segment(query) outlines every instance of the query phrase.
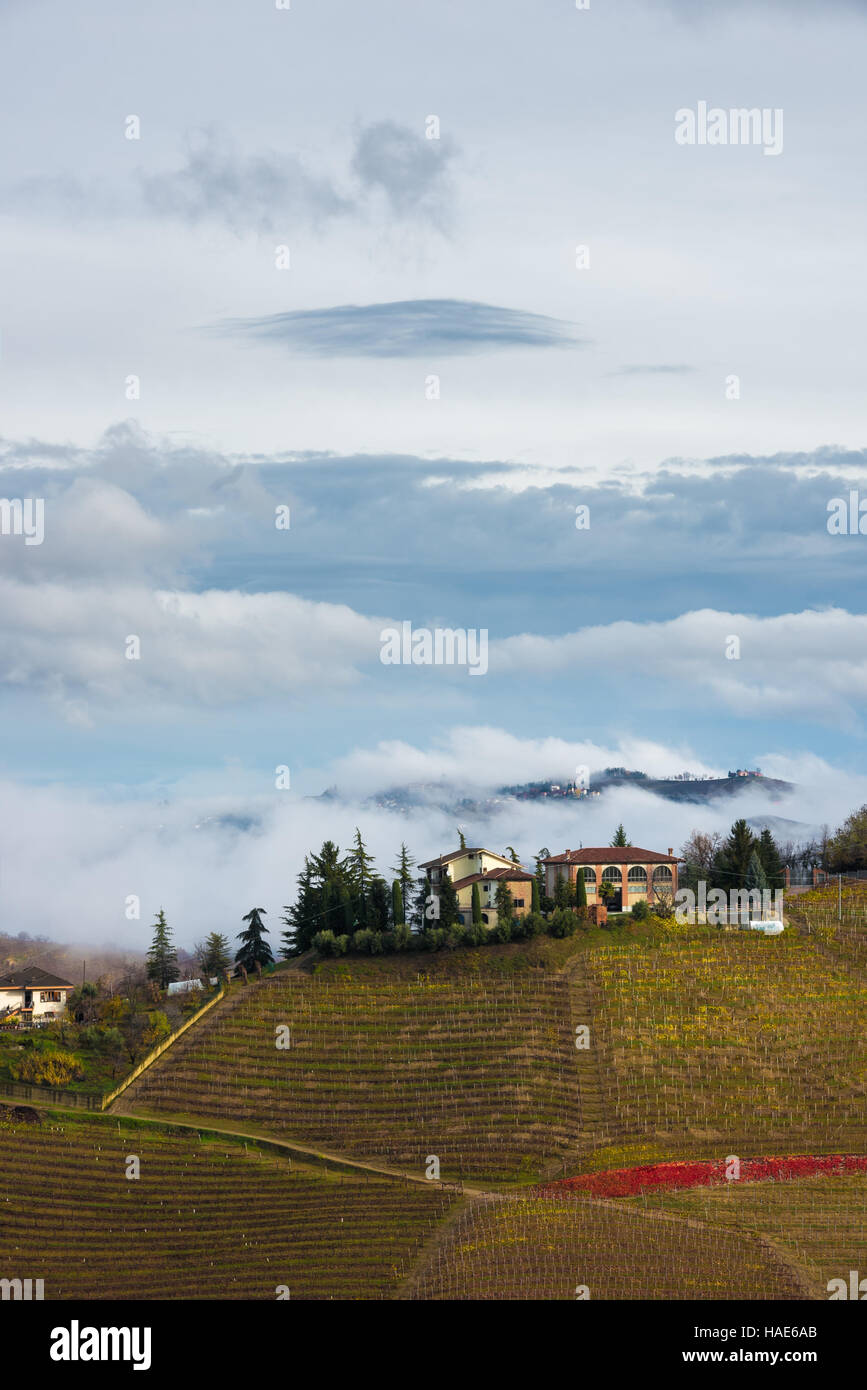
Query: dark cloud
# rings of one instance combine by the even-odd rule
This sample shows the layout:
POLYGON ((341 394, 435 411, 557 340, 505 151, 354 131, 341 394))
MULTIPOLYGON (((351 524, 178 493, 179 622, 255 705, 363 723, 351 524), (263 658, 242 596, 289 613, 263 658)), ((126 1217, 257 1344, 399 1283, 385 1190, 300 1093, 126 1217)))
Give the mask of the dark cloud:
POLYGON ((352 162, 352 169, 365 189, 383 191, 395 213, 405 215, 425 207, 433 216, 442 210, 442 202, 445 197, 448 167, 456 152, 455 144, 447 138, 427 139, 425 135, 392 121, 383 121, 371 125, 360 132, 352 162))
POLYGON ((205 221, 220 221, 235 231, 254 230, 265 232, 273 231, 289 213, 315 222, 350 211, 352 202, 341 196, 328 178, 311 174, 295 154, 238 155, 212 127, 198 135, 188 147, 184 164, 178 170, 150 175, 139 175, 144 210, 156 216, 174 218, 195 224, 205 221))
POLYGON ((350 305, 223 321, 216 331, 277 341, 294 352, 313 357, 416 357, 438 355, 464 355, 505 348, 564 348, 584 345, 573 324, 552 317, 465 300, 427 299, 365 305, 350 305))

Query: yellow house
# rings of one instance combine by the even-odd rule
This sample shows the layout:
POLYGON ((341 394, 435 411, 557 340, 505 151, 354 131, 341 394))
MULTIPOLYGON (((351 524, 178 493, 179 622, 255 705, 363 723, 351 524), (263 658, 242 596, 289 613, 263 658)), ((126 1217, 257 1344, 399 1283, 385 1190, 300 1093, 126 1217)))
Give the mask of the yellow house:
POLYGON ((418 865, 425 872, 433 892, 437 894, 445 876, 451 880, 455 889, 462 921, 467 926, 472 920, 472 890, 474 883, 479 885, 483 924, 492 927, 497 924, 496 891, 499 882, 507 882, 513 898, 516 916, 522 916, 532 910, 532 895, 533 873, 510 859, 481 848, 467 848, 450 853, 418 865))

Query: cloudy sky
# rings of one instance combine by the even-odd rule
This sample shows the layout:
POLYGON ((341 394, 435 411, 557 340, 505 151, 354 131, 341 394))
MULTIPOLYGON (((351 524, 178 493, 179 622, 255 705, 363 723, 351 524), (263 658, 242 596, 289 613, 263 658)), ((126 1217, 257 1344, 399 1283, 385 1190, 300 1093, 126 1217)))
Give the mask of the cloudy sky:
MULTIPOLYGON (((162 903, 184 943, 262 902, 277 916, 306 848, 361 821, 386 868, 407 824, 356 805, 378 788, 443 778, 479 789, 616 761, 656 774, 756 766, 799 782, 799 795, 776 812, 804 824, 835 823, 867 796, 867 623, 862 580, 867 535, 828 532, 829 503, 866 487, 862 408, 865 208, 862 143, 867 4, 859 0, 710 4, 689 0, 475 0, 471 3, 331 0, 191 0, 130 5, 0 0, 0 496, 44 501, 44 541, 0 533, 0 925, 59 934, 147 937, 118 907, 128 893, 141 893, 144 918, 162 903), (381 632, 401 624, 488 631, 488 670, 381 663, 381 632), (783 145, 677 143, 676 115, 700 106, 771 113, 783 145), (350 804, 331 811, 304 799, 334 784, 350 804)), ((636 843, 679 846, 697 817, 637 795, 584 820, 540 808, 468 830, 493 848, 606 842, 622 810, 636 843)), ((419 859, 447 848, 454 828, 427 814, 410 823, 419 859)), ((770 809, 756 792, 744 813, 770 809)))

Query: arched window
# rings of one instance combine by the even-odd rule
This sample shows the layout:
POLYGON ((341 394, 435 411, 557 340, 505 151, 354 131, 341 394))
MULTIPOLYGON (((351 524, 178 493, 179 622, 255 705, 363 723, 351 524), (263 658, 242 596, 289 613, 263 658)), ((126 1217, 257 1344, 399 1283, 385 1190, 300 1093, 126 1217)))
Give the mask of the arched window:
POLYGON ((647 872, 642 866, 633 866, 628 871, 628 882, 630 891, 646 891, 647 885, 647 872))
POLYGON ((666 865, 658 865, 653 872, 653 881, 654 885, 666 885, 672 883, 673 879, 672 870, 666 865))
POLYGON ((584 866, 583 873, 585 883, 596 884, 596 872, 594 868, 590 866, 584 866))
POLYGON ((622 874, 620 869, 615 866, 607 866, 602 873, 602 882, 616 883, 618 884, 622 883, 622 874))

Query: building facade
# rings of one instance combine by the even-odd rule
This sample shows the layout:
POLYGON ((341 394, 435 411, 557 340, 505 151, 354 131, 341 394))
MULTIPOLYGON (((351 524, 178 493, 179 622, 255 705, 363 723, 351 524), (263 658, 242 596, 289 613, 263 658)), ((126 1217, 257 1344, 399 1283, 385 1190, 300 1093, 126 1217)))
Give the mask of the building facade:
POLYGON ((468 926, 472 920, 472 888, 478 883, 483 924, 492 928, 497 924, 496 891, 501 882, 506 882, 512 895, 516 916, 524 916, 532 910, 532 895, 533 873, 508 858, 480 848, 469 848, 456 851, 418 865, 424 870, 433 893, 437 894, 446 876, 451 880, 455 889, 462 922, 468 926))
POLYGON ((0 978, 0 1022, 17 1022, 25 1026, 65 1015, 68 996, 75 987, 68 981, 35 966, 9 972, 0 978))
POLYGON ((563 853, 543 860, 546 895, 553 898, 559 878, 575 884, 579 872, 583 873, 588 906, 604 902, 602 883, 611 884, 611 894, 607 904, 609 911, 630 911, 637 901, 671 901, 677 890, 677 858, 670 847, 666 854, 630 846, 624 847, 607 846, 567 850, 563 853))

